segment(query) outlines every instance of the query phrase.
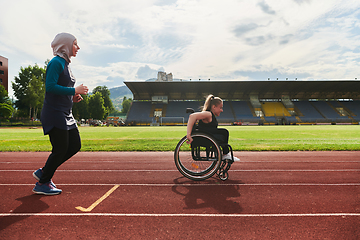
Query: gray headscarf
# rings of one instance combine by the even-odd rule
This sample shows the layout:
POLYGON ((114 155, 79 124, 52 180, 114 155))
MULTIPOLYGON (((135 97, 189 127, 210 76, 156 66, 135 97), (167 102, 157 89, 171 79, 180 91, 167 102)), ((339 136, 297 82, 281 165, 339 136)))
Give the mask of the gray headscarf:
POLYGON ((60 33, 58 34, 57 34, 51 44, 52 49, 53 47, 53 52, 54 56, 59 56, 65 59, 66 61, 70 63, 70 56, 72 55, 73 43, 76 38, 72 35, 68 33, 60 33))

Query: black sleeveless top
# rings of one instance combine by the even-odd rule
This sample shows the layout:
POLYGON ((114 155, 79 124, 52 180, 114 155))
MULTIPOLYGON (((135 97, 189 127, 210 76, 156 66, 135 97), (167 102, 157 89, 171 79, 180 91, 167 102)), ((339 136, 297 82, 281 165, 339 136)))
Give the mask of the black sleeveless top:
POLYGON ((217 119, 216 118, 214 114, 210 111, 212 115, 212 121, 208 123, 205 123, 201 120, 199 120, 198 127, 199 130, 206 131, 210 131, 216 129, 217 129, 218 125, 217 119))

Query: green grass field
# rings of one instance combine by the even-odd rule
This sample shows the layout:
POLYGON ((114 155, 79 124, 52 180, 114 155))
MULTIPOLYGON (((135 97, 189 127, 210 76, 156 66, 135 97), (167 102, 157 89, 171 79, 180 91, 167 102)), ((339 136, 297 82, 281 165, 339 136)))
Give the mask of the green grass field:
MULTIPOLYGON (((234 151, 345 151, 360 151, 360 125, 303 125, 301 126, 220 126, 228 129, 230 133, 230 138, 229 142, 234 151)), ((82 147, 81 151, 173 151, 181 138, 186 135, 186 126, 177 126, 149 127, 143 126, 141 127, 79 127, 82 140, 82 147)), ((6 127, 0 129, 0 151, 51 151, 51 147, 48 136, 44 136, 41 128, 18 128, 6 127)))

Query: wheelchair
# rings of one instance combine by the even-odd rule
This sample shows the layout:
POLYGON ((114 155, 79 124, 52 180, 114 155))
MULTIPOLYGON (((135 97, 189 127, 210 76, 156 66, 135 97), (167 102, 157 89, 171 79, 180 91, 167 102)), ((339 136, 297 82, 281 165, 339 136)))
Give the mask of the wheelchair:
MULTIPOLYGON (((182 175, 192 180, 201 181, 209 178, 216 174, 223 181, 227 180, 229 176, 228 172, 233 162, 233 152, 232 147, 228 144, 219 144, 218 142, 211 134, 199 131, 195 123, 192 132, 193 143, 189 144, 187 142, 187 137, 185 136, 178 142, 174 154, 175 165, 182 175), (228 147, 231 153, 231 159, 222 160, 222 147, 228 147)), ((193 109, 188 108, 186 112, 189 113, 194 113, 193 109)))

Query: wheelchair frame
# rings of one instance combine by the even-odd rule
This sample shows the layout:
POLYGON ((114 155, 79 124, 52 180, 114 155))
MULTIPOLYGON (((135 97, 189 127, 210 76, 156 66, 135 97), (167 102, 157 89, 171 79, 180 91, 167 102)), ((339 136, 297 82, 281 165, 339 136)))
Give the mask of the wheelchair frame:
POLYGON ((214 137, 209 134, 194 130, 192 133, 193 142, 189 145, 185 136, 180 140, 176 147, 174 154, 175 165, 182 175, 192 180, 201 181, 210 178, 216 173, 219 178, 224 181, 228 179, 229 175, 228 172, 233 162, 233 152, 232 147, 228 144, 218 144, 214 137), (229 147, 232 159, 228 159, 222 160, 222 148, 226 146, 229 147))

